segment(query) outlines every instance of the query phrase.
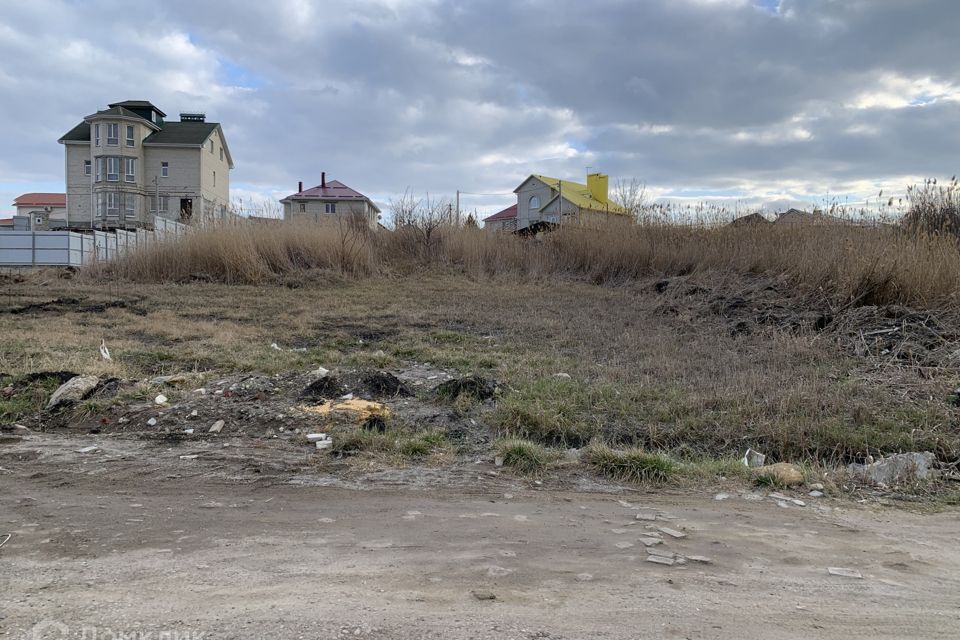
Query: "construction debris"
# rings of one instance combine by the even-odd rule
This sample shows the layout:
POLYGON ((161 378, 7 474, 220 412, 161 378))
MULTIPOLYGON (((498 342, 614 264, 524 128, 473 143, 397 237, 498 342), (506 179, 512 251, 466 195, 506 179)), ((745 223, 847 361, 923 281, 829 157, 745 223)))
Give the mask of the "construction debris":
POLYGON ((781 462, 770 465, 762 466, 754 470, 755 476, 777 486, 789 487, 798 485, 804 483, 804 475, 800 467, 791 463, 781 462))
POLYGON ((747 467, 763 467, 766 458, 767 457, 763 454, 748 447, 742 459, 743 464, 747 467))
POLYGON ((854 569, 838 567, 828 567, 827 570, 830 575, 849 578, 862 579, 863 577, 860 571, 854 569))
POLYGON ((69 405, 74 404, 84 399, 94 391, 99 383, 99 379, 95 376, 75 376, 64 383, 53 393, 45 408, 49 410, 57 409, 69 405))
POLYGON ((850 464, 847 468, 850 473, 858 478, 878 485, 891 486, 910 484, 926 479, 931 473, 931 467, 935 460, 934 454, 929 452, 913 452, 909 453, 896 454, 869 464, 850 464))

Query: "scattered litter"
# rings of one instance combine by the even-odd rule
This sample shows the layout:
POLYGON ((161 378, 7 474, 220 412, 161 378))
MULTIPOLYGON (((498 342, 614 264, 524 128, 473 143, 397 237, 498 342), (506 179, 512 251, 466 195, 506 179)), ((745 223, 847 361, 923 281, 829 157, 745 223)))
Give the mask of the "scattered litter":
POLYGON ((155 398, 154 400, 157 405, 161 405, 166 404, 168 400, 167 396, 166 396, 162 394, 158 394, 155 398))
POLYGON ((310 375, 321 377, 325 377, 329 374, 329 370, 321 366, 311 372, 310 371, 310 375))
POLYGON ((147 425, 150 426, 155 426, 158 422, 156 418, 152 417, 147 421, 147 425))
POLYGON ((0 542, 0 547, 2 547, 12 538, 12 534, 7 533, 9 534, 0 534, 3 538, 0 542))
POLYGON ((570 379, 571 375, 567 373, 563 372, 559 372, 554 374, 554 377, 562 379, 570 379))
POLYGON ((472 591, 471 593, 475 599, 482 601, 494 601, 498 598, 495 593, 484 591, 472 591))
POLYGON ((748 447, 742 459, 743 464, 748 467, 763 467, 766 458, 765 454, 763 454, 748 447))
POLYGON ((224 420, 216 420, 210 428, 208 433, 220 433, 225 425, 224 420))
POLYGON ((201 395, 205 395, 208 391, 204 388, 197 388, 192 392, 201 395))
POLYGON ((649 521, 653 521, 657 520, 657 513, 641 512, 643 513, 639 513, 634 517, 638 520, 649 521))
POLYGON ((829 574, 835 576, 852 578, 859 579, 863 578, 862 574, 858 571, 854 569, 835 567, 828 567, 827 570, 829 574))
POLYGON ((822 491, 816 490, 812 490, 814 491, 810 491, 808 495, 815 498, 823 497, 824 493, 822 491))
POLYGON ((686 533, 667 527, 660 527, 659 531, 674 538, 678 539, 687 537, 686 533))
POLYGON ((310 433, 306 435, 307 440, 311 442, 322 441, 329 439, 327 433, 310 433))
POLYGON ((198 415, 198 410, 194 409, 189 415, 189 417, 197 417, 198 415))
POLYGON ((672 558, 668 557, 653 555, 651 555, 646 558, 646 561, 654 563, 668 566, 672 566, 676 564, 676 560, 672 558))
POLYGON ((270 349, 271 348, 278 351, 282 351, 283 349, 276 343, 271 343, 270 345, 270 349))
POLYGON ((648 555, 661 557, 674 558, 676 554, 672 552, 665 549, 659 549, 651 547, 646 549, 648 555))
POLYGON ((634 544, 628 541, 622 541, 615 544, 616 548, 621 549, 626 549, 630 548, 634 546, 634 544))
POLYGON ((191 435, 194 433, 194 429, 193 428, 189 428, 184 430, 184 434, 191 435))
POLYGON ((719 493, 715 495, 714 499, 717 501, 721 501, 726 500, 730 498, 730 495, 726 493, 719 493))
POLYGON ((622 500, 617 501, 619 505, 625 508, 632 509, 634 508, 634 505, 626 501, 622 500))
POLYGON ((504 458, 501 456, 496 456, 494 460, 494 465, 497 467, 502 467, 504 463, 504 458))
POLYGON ((106 361, 112 361, 111 356, 104 339, 102 337, 99 351, 100 349, 100 354, 102 359, 106 361))
POLYGON ((646 547, 651 547, 662 543, 662 539, 658 538, 650 537, 642 537, 638 540, 646 547))
POLYGON ((389 417, 390 413, 388 408, 381 403, 360 399, 353 398, 351 393, 347 396, 343 396, 342 401, 335 403, 331 401, 322 403, 314 406, 302 406, 301 409, 306 412, 325 416, 332 412, 346 412, 355 414, 361 423, 373 415, 379 416, 383 418, 389 417))
POLYGON ((801 507, 805 507, 806 505, 807 504, 803 501, 798 499, 791 499, 791 502, 795 505, 801 507))
POLYGON ((786 501, 782 500, 777 500, 777 505, 782 508, 789 508, 789 504, 786 501))
POLYGON ((321 441, 316 441, 315 446, 317 450, 323 450, 331 447, 333 443, 331 439, 321 441))
POLYGON ((708 557, 704 556, 695 555, 686 556, 687 560, 704 564, 712 564, 712 559, 708 557))
POLYGON ((188 455, 183 455, 179 456, 180 461, 181 460, 193 460, 198 458, 200 454, 190 454, 188 455))
POLYGON ((96 446, 88 446, 77 450, 77 454, 78 453, 84 454, 93 452, 97 450, 99 448, 96 446))

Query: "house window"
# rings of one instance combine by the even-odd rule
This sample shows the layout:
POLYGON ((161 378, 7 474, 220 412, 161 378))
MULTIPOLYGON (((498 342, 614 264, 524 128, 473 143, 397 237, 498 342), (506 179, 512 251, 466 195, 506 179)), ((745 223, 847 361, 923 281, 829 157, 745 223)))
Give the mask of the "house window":
POLYGON ((216 173, 217 172, 213 171, 213 187, 216 187, 216 173))
POLYGON ((529 209, 533 210, 534 209, 540 209, 540 201, 538 195, 532 195, 529 199, 529 209))
POLYGON ((221 162, 222 162, 224 158, 223 149, 224 148, 220 147, 219 152, 219 157, 221 162))
POLYGON ((107 146, 117 146, 119 141, 119 124, 115 123, 107 123, 107 146))
POLYGON ((125 178, 125 182, 136 182, 136 158, 124 158, 125 178))
POLYGON ((120 163, 120 158, 116 157, 106 157, 107 173, 107 181, 115 182, 119 181, 120 163))
POLYGON ((35 219, 35 224, 38 225, 42 225, 43 223, 43 219, 41 216, 37 216, 35 219))
MULTIPOLYGON (((169 198, 166 196, 160 196, 160 213, 164 213, 168 212, 168 204, 169 198)), ((156 196, 151 196, 151 212, 155 214, 157 213, 157 200, 156 196)))
POLYGON ((104 158, 98 157, 95 161, 96 165, 96 169, 95 182, 101 182, 103 179, 104 162, 104 158))
POLYGON ((126 217, 135 217, 137 204, 137 194, 129 193, 120 194, 123 205, 122 207, 126 217))
POLYGON ((84 175, 88 175, 87 176, 91 175, 92 165, 92 164, 90 160, 85 160, 84 163, 84 175))
POLYGON ((209 150, 210 154, 213 154, 214 149, 214 145, 213 140, 210 140, 209 143, 209 150))
POLYGON ((169 163, 167 162, 161 162, 161 177, 165 178, 169 176, 169 163))
POLYGON ((107 192, 106 214, 109 216, 119 216, 119 192, 107 192))
POLYGON ((99 147, 101 143, 100 132, 100 124, 95 124, 94 127, 95 146, 99 147))
POLYGON ((305 203, 300 203, 299 206, 299 210, 301 213, 305 213, 306 211, 306 207, 305 203))
POLYGON ((325 212, 329 214, 336 213, 336 203, 326 203, 325 206, 325 212))
POLYGON ((126 125, 126 146, 131 147, 135 146, 134 137, 134 125, 126 125))

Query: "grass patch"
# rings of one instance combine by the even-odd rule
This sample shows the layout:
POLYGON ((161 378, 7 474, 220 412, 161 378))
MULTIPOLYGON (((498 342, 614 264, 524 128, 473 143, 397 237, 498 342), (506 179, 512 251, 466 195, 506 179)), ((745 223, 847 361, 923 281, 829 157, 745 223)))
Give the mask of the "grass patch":
POLYGON ((618 450, 604 444, 593 443, 582 454, 581 461, 602 475, 618 480, 639 483, 663 483, 679 479, 683 466, 665 454, 648 452, 637 448, 618 450))
POLYGON ((445 449, 448 444, 442 432, 437 431, 421 432, 411 432, 405 429, 389 428, 383 433, 361 428, 352 430, 332 433, 333 444, 330 450, 332 454, 351 455, 361 453, 398 455, 405 458, 422 458, 445 449))
POLYGON ((53 392, 62 384, 57 377, 45 377, 26 383, 22 377, 12 379, 9 385, 9 395, 0 395, 0 422, 11 422, 30 414, 35 413, 44 408, 53 392))
POLYGON ((559 459, 559 454, 544 447, 534 442, 517 438, 508 438, 499 440, 494 444, 497 452, 503 459, 504 464, 524 473, 537 473, 542 471, 551 463, 559 459))

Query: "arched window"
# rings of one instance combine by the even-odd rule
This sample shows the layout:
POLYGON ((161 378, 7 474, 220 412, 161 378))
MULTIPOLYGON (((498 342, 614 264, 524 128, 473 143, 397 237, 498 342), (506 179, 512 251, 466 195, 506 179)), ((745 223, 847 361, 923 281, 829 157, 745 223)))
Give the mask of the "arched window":
POLYGON ((536 195, 532 195, 529 199, 529 209, 533 210, 534 209, 539 209, 540 205, 539 197, 536 195))

